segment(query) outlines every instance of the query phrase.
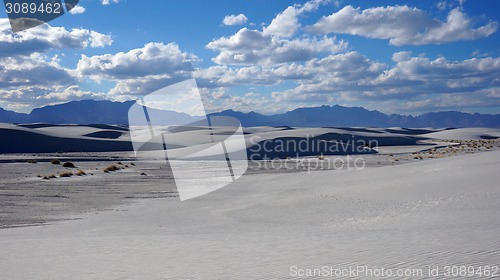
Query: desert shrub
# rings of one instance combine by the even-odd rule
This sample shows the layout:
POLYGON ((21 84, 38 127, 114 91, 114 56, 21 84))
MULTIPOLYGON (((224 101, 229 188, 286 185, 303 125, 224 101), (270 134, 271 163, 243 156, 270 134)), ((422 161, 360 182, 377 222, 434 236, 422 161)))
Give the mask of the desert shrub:
POLYGON ((26 163, 35 164, 38 162, 36 160, 32 159, 26 161, 28 162, 26 163))
POLYGON ((51 164, 58 165, 60 165, 61 164, 59 160, 55 159, 53 160, 51 160, 51 164))
POLYGON ((142 173, 139 175, 146 176, 147 176, 147 174, 143 172, 144 173, 142 173))
POLYGON ((323 156, 319 156, 318 159, 319 160, 323 161, 324 159, 325 161, 325 157, 323 156))
POLYGON ((111 165, 107 167, 104 169, 104 173, 105 171, 106 173, 119 170, 119 168, 115 165, 111 165))
POLYGON ((47 175, 42 177, 43 180, 47 180, 57 178, 57 176, 53 174, 49 175, 47 175))
POLYGON ((135 163, 131 162, 133 163, 130 163, 131 166, 135 166, 135 163))
POLYGON ((70 177, 74 175, 72 172, 66 172, 62 173, 58 176, 62 177, 60 178, 65 177, 70 177))
POLYGON ((75 164, 74 164, 70 161, 68 161, 62 164, 64 165, 61 166, 71 168, 75 168, 75 164))
POLYGON ((81 170, 78 170, 77 174, 76 172, 75 175, 80 176, 82 176, 87 175, 85 171, 81 170))

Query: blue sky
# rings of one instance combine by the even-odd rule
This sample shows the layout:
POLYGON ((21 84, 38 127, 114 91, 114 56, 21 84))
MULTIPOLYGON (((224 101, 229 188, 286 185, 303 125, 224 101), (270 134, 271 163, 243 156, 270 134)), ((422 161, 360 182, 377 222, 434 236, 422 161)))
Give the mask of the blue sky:
POLYGON ((345 1, 323 0, 300 1, 259 0, 211 1, 186 0, 152 1, 120 0, 81 0, 78 9, 47 24, 15 34, 10 29, 4 8, 0 10, 0 108, 28 113, 34 107, 83 99, 105 99, 121 101, 137 98, 165 86, 194 76, 197 80, 207 111, 230 109, 271 114, 306 106, 331 105, 360 106, 388 113, 419 114, 431 111, 457 110, 469 112, 500 113, 500 36, 498 31, 500 2, 495 0, 381 1, 345 1))

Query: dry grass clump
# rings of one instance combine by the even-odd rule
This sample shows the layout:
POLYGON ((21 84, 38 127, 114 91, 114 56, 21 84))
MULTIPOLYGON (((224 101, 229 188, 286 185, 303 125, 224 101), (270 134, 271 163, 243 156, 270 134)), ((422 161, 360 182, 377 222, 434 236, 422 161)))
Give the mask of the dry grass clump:
POLYGON ((72 172, 64 172, 58 175, 62 178, 65 177, 70 177, 74 175, 72 172))
POLYGON ((75 165, 71 162, 66 162, 61 166, 68 168, 75 168, 75 165))
MULTIPOLYGON (((59 177, 62 178, 66 178, 71 177, 75 175, 78 176, 82 176, 87 175, 85 171, 81 170, 79 170, 75 173, 71 172, 64 172, 59 174, 59 177)), ((57 178, 57 176, 53 174, 49 175, 47 175, 42 177, 41 175, 37 176, 40 177, 44 180, 48 180, 57 178)))
MULTIPOLYGON (((121 163, 123 162, 119 162, 116 164, 110 165, 103 169, 104 172, 107 173, 115 171, 122 169, 130 168, 128 164, 121 163)), ((130 163, 130 165, 134 166, 135 165, 134 163, 130 163)))
POLYGON ((423 158, 423 157, 419 155, 415 155, 417 156, 414 156, 414 159, 422 160, 423 158))
POLYGON ((55 159, 53 160, 51 160, 51 164, 56 165, 60 165, 61 164, 59 160, 55 159))
POLYGON ((325 157, 324 156, 320 156, 319 155, 318 160, 324 161, 325 159, 325 157))
POLYGON ((104 173, 105 171, 106 173, 116 171, 120 169, 115 165, 110 165, 104 169, 104 173))

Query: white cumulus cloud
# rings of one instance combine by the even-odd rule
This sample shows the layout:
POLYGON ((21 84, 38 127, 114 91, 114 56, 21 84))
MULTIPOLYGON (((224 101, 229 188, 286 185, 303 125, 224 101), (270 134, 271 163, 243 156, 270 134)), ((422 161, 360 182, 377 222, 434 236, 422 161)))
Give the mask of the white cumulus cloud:
MULTIPOLYGON (((442 57, 432 60, 426 57, 413 57, 407 52, 394 53, 393 58, 397 63, 391 68, 371 60, 355 52, 345 54, 340 54, 309 62, 304 66, 313 71, 313 78, 301 83, 292 89, 274 92, 273 96, 276 102, 316 101, 319 94, 332 99, 347 102, 353 101, 382 102, 389 104, 403 103, 421 108, 426 104, 431 108, 430 100, 439 101, 442 108, 468 107, 464 100, 470 100, 480 96, 490 101, 479 103, 486 107, 499 102, 496 93, 500 87, 500 80, 497 75, 500 70, 500 58, 475 58, 462 61, 451 61, 442 57)), ((478 102, 470 103, 479 106, 478 102)))
POLYGON ((101 0, 101 3, 104 5, 108 5, 112 3, 119 3, 119 0, 101 0))
POLYGON ((151 92, 169 84, 187 79, 191 77, 194 70, 192 63, 199 59, 194 55, 181 51, 178 45, 174 43, 165 44, 161 43, 147 43, 144 47, 114 54, 108 54, 92 56, 90 57, 83 55, 79 61, 75 72, 78 76, 83 78, 87 77, 96 81, 106 80, 114 82, 117 85, 109 92, 113 94, 142 95, 151 92))
POLYGON ((243 14, 238 14, 240 15, 231 15, 225 16, 225 18, 223 20, 223 24, 229 26, 237 25, 241 25, 247 22, 248 18, 243 14))
POLYGON ((392 45, 414 45, 441 44, 455 41, 468 40, 475 40, 487 37, 496 32, 498 27, 498 23, 493 21, 478 27, 474 27, 471 19, 464 13, 460 7, 454 9, 450 11, 445 22, 432 18, 422 10, 406 6, 394 6, 370 8, 363 10, 349 6, 345 6, 344 8, 328 16, 323 17, 315 24, 306 28, 308 31, 323 34, 335 33, 355 35, 378 39, 388 39, 392 45))
POLYGON ((231 65, 251 65, 255 64, 270 65, 298 61, 305 61, 313 58, 317 55, 323 53, 334 53, 342 51, 348 46, 344 41, 338 41, 334 38, 327 37, 317 38, 307 38, 287 39, 276 36, 269 36, 257 30, 251 30, 244 28, 229 38, 223 37, 209 43, 206 48, 221 52, 212 60, 218 64, 231 65))
POLYGON ((70 12, 72 14, 81 14, 85 12, 86 10, 83 6, 79 5, 76 6, 68 12, 70 12))
POLYGON ((296 34, 301 26, 299 22, 299 16, 307 12, 310 12, 315 10, 321 5, 330 1, 326 0, 313 0, 306 3, 302 5, 298 4, 290 6, 276 16, 268 26, 263 28, 263 33, 266 35, 271 35, 283 37, 291 37, 296 34))
POLYGON ((44 24, 34 28, 32 28, 20 33, 12 33, 8 19, 1 18, 0 21, 0 57, 4 56, 27 55, 37 52, 43 53, 51 49, 63 49, 67 48, 76 49, 83 49, 89 47, 104 47, 112 44, 111 36, 107 35, 91 30, 76 28, 69 31, 63 27, 53 27, 48 24, 44 24))

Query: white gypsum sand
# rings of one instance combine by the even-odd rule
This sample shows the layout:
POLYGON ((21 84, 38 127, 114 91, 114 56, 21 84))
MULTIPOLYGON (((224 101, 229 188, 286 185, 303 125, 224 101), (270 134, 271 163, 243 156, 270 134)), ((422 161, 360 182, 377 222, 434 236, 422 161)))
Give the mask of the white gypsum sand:
MULTIPOLYGON (((245 176, 232 185, 200 198, 183 202, 173 199, 142 200, 133 205, 121 206, 113 211, 77 216, 82 219, 55 223, 48 226, 5 229, 0 231, 0 269, 3 279, 290 279, 291 268, 319 268, 323 265, 346 269, 351 265, 364 265, 375 268, 421 268, 427 271, 427 266, 450 265, 492 266, 500 264, 500 172, 500 151, 494 151, 414 163, 353 171, 327 171, 307 173, 269 174, 245 176)), ((429 277, 406 277, 410 279, 429 277)))

